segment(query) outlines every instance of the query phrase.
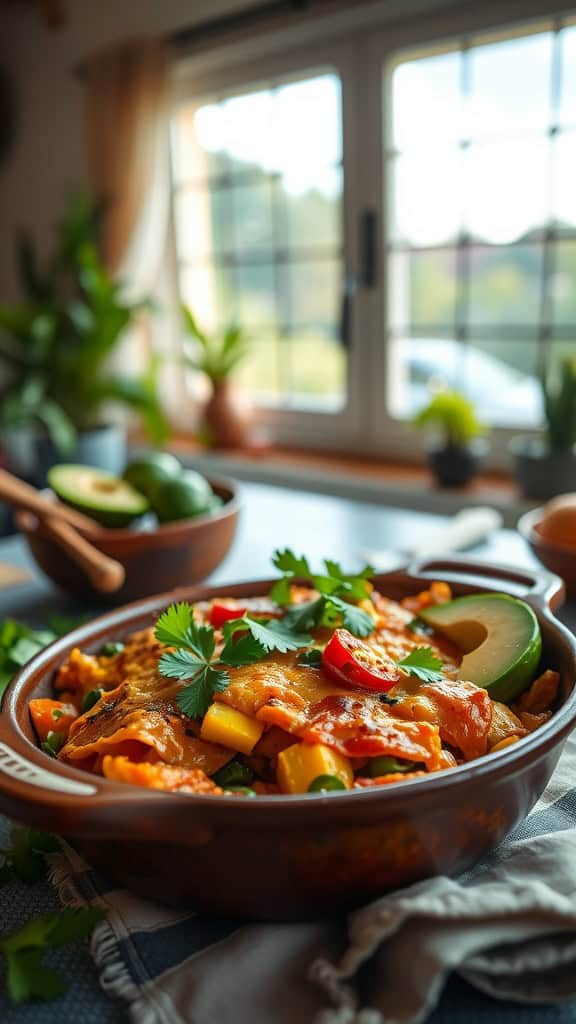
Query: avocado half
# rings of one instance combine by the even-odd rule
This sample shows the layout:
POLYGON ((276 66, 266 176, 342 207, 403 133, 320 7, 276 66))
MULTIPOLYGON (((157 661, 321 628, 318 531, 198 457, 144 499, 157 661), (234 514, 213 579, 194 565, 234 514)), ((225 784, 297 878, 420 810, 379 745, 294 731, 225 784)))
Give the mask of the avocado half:
POLYGON ((128 525, 149 509, 149 503, 146 497, 125 481, 107 472, 84 465, 64 464, 52 467, 48 473, 48 483, 59 499, 77 510, 85 513, 104 526, 112 528, 120 528, 128 525))
POLYGON ((539 624, 534 611, 525 603, 511 596, 500 594, 480 594, 459 598, 449 602, 428 607, 419 612, 419 617, 436 630, 451 639, 464 653, 460 669, 461 678, 472 682, 488 691, 491 698, 504 702, 512 701, 529 686, 535 675, 541 658, 542 642, 539 624))

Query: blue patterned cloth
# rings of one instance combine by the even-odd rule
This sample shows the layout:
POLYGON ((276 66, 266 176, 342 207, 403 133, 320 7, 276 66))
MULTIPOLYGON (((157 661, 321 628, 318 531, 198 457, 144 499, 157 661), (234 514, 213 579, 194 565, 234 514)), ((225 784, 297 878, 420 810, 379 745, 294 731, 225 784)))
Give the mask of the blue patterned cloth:
MULTIPOLYGON (((100 905, 108 914, 93 936, 91 952, 104 993, 99 993, 83 949, 55 951, 53 964, 63 970, 72 984, 68 995, 52 1003, 10 1008, 4 997, 0 1004, 1 1024, 93 1024, 114 1024, 127 1018, 139 1024, 412 1024, 565 1024, 576 1021, 576 788, 576 737, 570 739, 553 779, 533 812, 482 864, 459 879, 435 878, 389 895, 337 924, 247 924, 161 908, 112 887, 71 850, 51 858, 51 881, 63 905, 100 905)), ((53 911, 56 899, 39 885, 26 892, 29 913, 53 911)), ((13 888, 10 919, 3 918, 4 931, 24 918, 17 906, 23 887, 13 888)))

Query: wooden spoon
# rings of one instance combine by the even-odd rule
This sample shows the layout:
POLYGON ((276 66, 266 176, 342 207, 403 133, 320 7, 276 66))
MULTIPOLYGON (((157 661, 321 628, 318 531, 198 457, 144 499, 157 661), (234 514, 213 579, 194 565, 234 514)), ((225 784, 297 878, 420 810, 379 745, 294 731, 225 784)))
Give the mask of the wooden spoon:
POLYGON ((31 511, 41 518, 48 518, 61 520, 82 531, 92 533, 99 532, 102 528, 95 520, 57 501, 51 500, 36 489, 5 470, 0 469, 0 499, 10 505, 31 511))
POLYGON ((121 563, 105 554, 78 532, 79 529, 92 535, 103 531, 96 521, 61 503, 48 499, 33 487, 4 470, 0 469, 0 500, 33 513, 41 520, 45 529, 53 539, 69 556, 89 578, 95 588, 104 593, 114 592, 120 588, 125 580, 125 569, 121 563))
POLYGON ((51 537, 69 556, 89 578, 95 588, 104 593, 116 592, 123 584, 125 580, 125 568, 120 562, 106 555, 86 539, 72 526, 64 520, 51 517, 42 520, 45 530, 51 537))

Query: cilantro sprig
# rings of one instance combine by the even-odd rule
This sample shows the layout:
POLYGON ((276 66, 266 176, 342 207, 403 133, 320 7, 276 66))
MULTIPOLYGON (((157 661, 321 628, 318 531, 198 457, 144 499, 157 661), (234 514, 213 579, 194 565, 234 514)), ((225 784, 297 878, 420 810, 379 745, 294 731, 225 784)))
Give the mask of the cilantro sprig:
POLYGON ((15 673, 42 649, 79 624, 85 617, 73 619, 61 616, 55 616, 50 620, 48 629, 34 629, 12 618, 5 619, 0 626, 0 706, 5 691, 15 673))
POLYGON ((170 605, 157 621, 155 635, 159 642, 176 648, 176 650, 163 653, 159 661, 159 670, 163 676, 189 683, 177 695, 177 704, 189 718, 200 719, 205 715, 215 693, 224 691, 231 680, 226 669, 254 663, 264 658, 272 651, 283 653, 312 645, 313 639, 307 633, 287 627, 283 620, 256 618, 246 615, 226 623, 223 630, 225 643, 219 655, 215 657, 216 643, 214 629, 208 625, 200 625, 194 621, 192 605, 184 603, 170 605))
POLYGON ((274 552, 273 563, 284 575, 272 586, 271 598, 280 606, 288 606, 284 621, 289 629, 309 630, 322 626, 333 626, 340 624, 355 636, 366 637, 374 631, 374 621, 370 614, 356 604, 370 596, 371 590, 369 582, 375 571, 368 565, 356 575, 347 575, 336 561, 324 560, 325 573, 313 574, 307 559, 302 556, 297 556, 289 549, 274 552), (290 606, 290 588, 295 579, 308 579, 319 595, 317 599, 298 605, 290 606))
POLYGON ((397 662, 398 667, 408 674, 416 678, 425 683, 432 683, 441 681, 443 677, 442 669, 443 665, 442 660, 435 655, 430 647, 418 647, 412 651, 404 658, 397 662))
POLYGON ((11 845, 0 849, 0 885, 16 880, 31 885, 45 876, 46 867, 43 854, 57 852, 60 848, 60 843, 56 837, 24 826, 13 826, 11 833, 11 845))
POLYGON ((92 907, 75 910, 65 910, 60 913, 34 919, 16 931, 0 939, 0 950, 7 960, 7 984, 9 995, 13 1002, 20 1003, 30 999, 50 999, 62 995, 68 986, 59 975, 43 963, 43 955, 48 949, 63 946, 87 937, 104 915, 101 910, 92 907))

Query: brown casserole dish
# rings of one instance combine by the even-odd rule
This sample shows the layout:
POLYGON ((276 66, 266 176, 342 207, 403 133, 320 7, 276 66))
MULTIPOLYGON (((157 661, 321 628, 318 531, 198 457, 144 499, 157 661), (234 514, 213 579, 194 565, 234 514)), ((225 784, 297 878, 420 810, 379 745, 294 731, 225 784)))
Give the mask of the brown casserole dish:
MULTIPOLYGON (((544 641, 543 666, 561 672, 561 704, 541 728, 508 747, 472 763, 386 786, 337 793, 225 800, 209 795, 171 794, 131 786, 95 776, 49 759, 35 744, 28 708, 29 698, 48 696, 54 671, 76 645, 89 650, 150 624, 174 598, 198 602, 223 590, 200 586, 151 598, 112 612, 80 627, 39 654, 14 679, 6 695, 0 723, 0 810, 18 820, 66 836, 92 864, 106 871, 117 882, 149 898, 216 913, 260 919, 296 919, 337 911, 375 898, 388 889, 407 884, 436 873, 456 873, 472 865, 529 812, 549 780, 576 717, 576 641, 550 611, 562 598, 562 583, 554 576, 454 560, 430 562, 375 578, 381 592, 398 600, 433 579, 449 580, 456 596, 482 591, 512 593, 529 603, 537 614, 544 641)), ((271 586, 268 580, 225 587, 228 595, 242 597, 265 595, 271 586)))

